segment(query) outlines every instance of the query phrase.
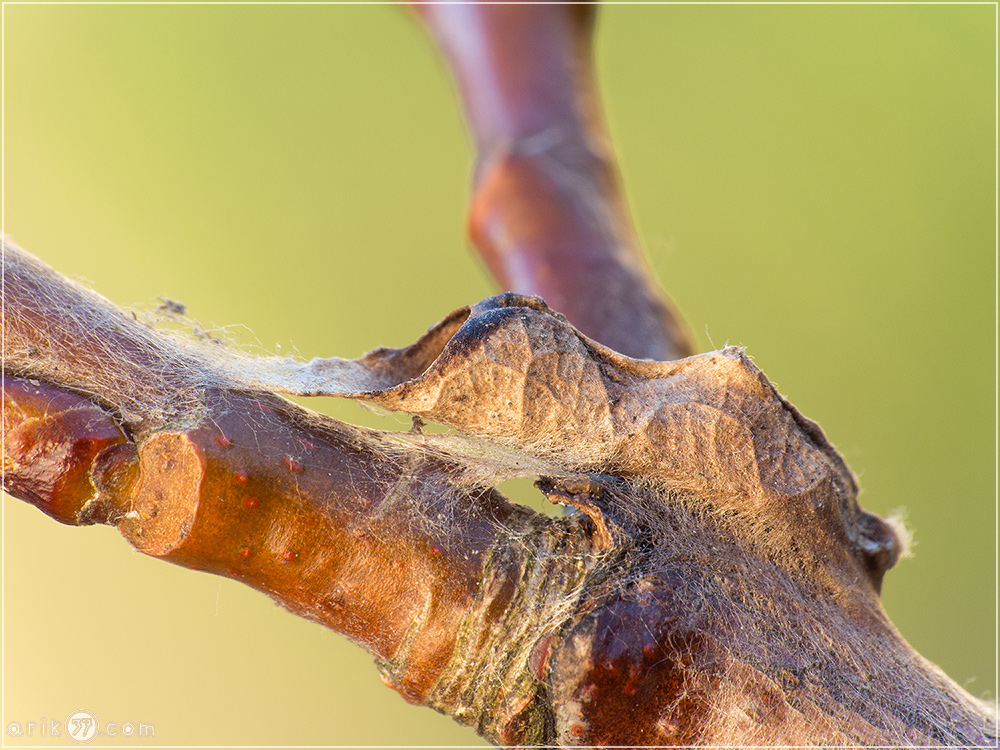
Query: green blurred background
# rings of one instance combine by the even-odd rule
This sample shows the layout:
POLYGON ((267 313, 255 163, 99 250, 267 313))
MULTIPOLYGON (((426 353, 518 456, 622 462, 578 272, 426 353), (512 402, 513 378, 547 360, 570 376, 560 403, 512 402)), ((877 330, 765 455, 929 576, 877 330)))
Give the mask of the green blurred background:
MULTIPOLYGON (((996 690, 994 6, 660 6, 603 8, 597 39, 600 77, 630 197, 650 260, 706 348, 740 343, 805 415, 819 421, 862 479, 864 506, 883 514, 904 507, 916 535, 915 554, 888 575, 883 599, 894 622, 915 647, 978 697, 996 690)), ((471 154, 449 77, 418 23, 400 7, 313 5, 6 5, 4 12, 4 231, 33 253, 120 303, 152 309, 162 294, 184 302, 202 323, 226 327, 250 346, 270 352, 355 356, 376 345, 405 345, 446 312, 495 292, 462 235, 471 154)), ((4 722, 59 719, 82 707, 104 720, 154 723, 157 745, 476 744, 474 733, 429 710, 411 707, 381 685, 368 654, 237 584, 155 562, 131 551, 112 528, 64 528, 19 501, 4 498, 4 722)), ((371 423, 372 417, 354 405, 316 404, 344 418, 371 423)), ((37 735, 7 744, 47 744, 37 735)))

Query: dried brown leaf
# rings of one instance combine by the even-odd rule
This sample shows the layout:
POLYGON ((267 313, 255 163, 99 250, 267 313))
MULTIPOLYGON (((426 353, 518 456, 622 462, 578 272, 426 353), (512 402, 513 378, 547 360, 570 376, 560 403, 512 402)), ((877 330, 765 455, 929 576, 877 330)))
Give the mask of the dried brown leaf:
MULTIPOLYGON (((730 348, 669 363, 625 358, 582 335, 537 299, 504 294, 452 313, 409 348, 376 350, 357 360, 253 359, 202 341, 181 339, 157 332, 9 245, 5 246, 7 374, 72 388, 86 396, 66 400, 64 421, 100 438, 93 451, 119 451, 109 473, 81 475, 78 463, 63 463, 76 504, 63 503, 55 480, 9 486, 65 520, 80 522, 90 486, 117 498, 106 514, 140 550, 244 580, 301 613, 357 639, 377 655, 385 678, 408 698, 451 714, 497 742, 587 744, 987 744, 996 737, 995 715, 913 651, 893 627, 878 601, 883 575, 901 553, 902 542, 890 525, 859 507, 855 478, 816 425, 798 414, 740 349, 730 348), (460 435, 379 434, 312 415, 267 392, 350 397, 453 427, 460 435), (554 520, 514 507, 490 489, 501 478, 536 475, 544 493, 582 512, 554 520)), ((31 447, 5 443, 5 465, 30 478, 31 447)), ((28 434, 49 418, 25 406, 10 434, 28 434)))

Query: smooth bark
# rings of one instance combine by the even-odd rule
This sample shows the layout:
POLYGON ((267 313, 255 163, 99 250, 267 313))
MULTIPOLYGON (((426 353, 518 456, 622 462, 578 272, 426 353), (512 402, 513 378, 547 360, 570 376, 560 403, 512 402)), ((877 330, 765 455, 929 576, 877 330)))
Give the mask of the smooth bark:
POLYGON ((184 340, 152 329, 8 243, 4 249, 4 488, 65 523, 113 523, 139 551, 179 564, 238 579, 270 595, 289 609, 347 635, 374 654, 386 681, 409 700, 442 710, 500 744, 987 744, 996 738, 993 714, 913 651, 892 627, 878 600, 882 576, 898 557, 902 542, 891 525, 858 507, 854 477, 815 424, 799 415, 737 348, 668 363, 633 360, 586 338, 538 299, 506 294, 454 312, 409 348, 375 350, 358 360, 252 360, 208 341, 184 340), (387 434, 351 427, 288 403, 272 391, 357 398, 452 426, 457 435, 387 434), (491 485, 514 476, 537 476, 543 493, 579 512, 555 520, 509 503, 491 485))

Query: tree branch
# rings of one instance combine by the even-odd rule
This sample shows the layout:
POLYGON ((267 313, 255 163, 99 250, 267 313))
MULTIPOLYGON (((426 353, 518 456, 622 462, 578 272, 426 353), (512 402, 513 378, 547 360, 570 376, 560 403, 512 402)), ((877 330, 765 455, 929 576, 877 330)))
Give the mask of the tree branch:
POLYGON ((688 356, 696 351, 691 333, 652 276, 634 231, 601 109, 594 76, 591 45, 595 14, 594 6, 474 4, 415 5, 446 56, 456 76, 477 151, 474 194, 468 218, 471 237, 495 279, 507 290, 540 296, 586 334, 630 356, 666 360, 688 356))
MULTIPOLYGON (((497 742, 630 743, 986 743, 997 736, 994 715, 908 648, 877 602, 882 575, 901 549, 892 527, 857 507, 854 478, 815 425, 800 416, 737 349, 669 365, 633 362, 578 334, 535 300, 507 296, 455 312, 412 348, 377 351, 357 361, 252 361, 206 340, 190 342, 151 329, 6 244, 4 486, 64 523, 111 523, 144 553, 239 580, 357 641, 374 654, 387 681, 409 699, 447 712, 497 742), (275 391, 356 397, 447 423, 472 437, 374 433, 320 417, 274 396, 275 391), (492 486, 513 476, 538 476, 544 494, 580 512, 551 521, 506 502, 492 486)), ((689 340, 641 261, 597 107, 589 58, 589 10, 479 8, 474 37, 456 33, 470 8, 430 6, 421 10, 455 67, 481 157, 469 224, 489 266, 507 288, 545 294, 587 333, 630 354, 667 359, 691 352, 689 340)))
POLYGON ((877 599, 883 575, 899 555, 901 542, 890 525, 858 508, 853 476, 817 427, 788 404, 739 350, 729 349, 669 364, 631 360, 584 337, 537 299, 506 295, 457 311, 405 350, 377 349, 358 360, 250 360, 208 342, 175 340, 131 318, 9 244, 4 247, 5 307, 5 488, 67 523, 113 522, 138 550, 176 563, 240 579, 296 612, 351 637, 374 654, 387 681, 409 700, 440 709, 501 744, 986 744, 996 735, 992 714, 914 652, 891 626, 877 599), (445 423, 467 436, 391 435, 350 427, 287 403, 266 390, 357 398, 445 423), (512 505, 490 488, 496 480, 538 474, 549 497, 583 511, 554 520, 512 505), (174 391, 156 387, 156 373, 169 372, 174 391))

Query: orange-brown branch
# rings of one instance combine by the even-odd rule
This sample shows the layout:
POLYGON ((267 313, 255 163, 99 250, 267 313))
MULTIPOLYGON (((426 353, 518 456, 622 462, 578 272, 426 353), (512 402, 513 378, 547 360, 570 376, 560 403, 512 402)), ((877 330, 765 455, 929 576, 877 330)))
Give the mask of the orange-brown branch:
POLYGON ((694 352, 692 339, 648 270, 636 240, 599 107, 590 56, 593 10, 587 6, 417 5, 455 71, 478 152, 469 231, 492 273, 507 289, 543 295, 590 339, 538 299, 506 294, 453 313, 405 350, 376 349, 359 360, 251 361, 208 341, 191 342, 152 328, 5 242, 3 487, 65 524, 113 524, 145 554, 245 582, 288 607, 357 641, 374 655, 385 680, 408 700, 436 707, 498 743, 583 745, 996 744, 996 715, 918 655, 893 628, 878 599, 883 576, 899 555, 901 542, 890 525, 859 507, 854 477, 819 429, 787 403, 741 351, 730 349, 669 363, 694 352), (349 396, 447 424, 466 436, 384 434, 343 424, 294 405, 275 393, 349 396), (491 487, 510 476, 534 476, 548 497, 580 511, 554 520, 510 503, 491 487))
POLYGON ((211 343, 194 343, 160 334, 7 243, 3 461, 5 488, 65 523, 111 523, 145 554, 244 581, 291 609, 350 637, 373 653, 387 682, 408 699, 444 711, 502 744, 987 744, 997 738, 994 714, 914 652, 891 625, 878 599, 883 576, 899 554, 900 542, 891 526, 857 505, 855 479, 816 425, 794 410, 740 350, 728 349, 667 364, 629 359, 582 335, 539 300, 504 294, 449 315, 409 348, 375 350, 359 360, 243 362, 211 343), (376 433, 316 415, 267 391, 270 382, 283 390, 359 398, 447 424, 468 437, 376 433), (511 504, 490 488, 500 477, 534 475, 549 496, 584 511, 553 520, 511 504))
POLYGON ((524 294, 538 294, 586 334, 630 356, 668 361, 696 352, 691 333, 652 276, 636 236, 600 106, 592 63, 591 38, 595 12, 593 6, 472 4, 415 6, 443 51, 456 76, 477 151, 474 192, 468 218, 470 235, 492 274, 503 288, 524 294))
MULTIPOLYGON (((316 621, 356 641, 375 656, 387 684, 413 703, 428 703, 448 713, 469 715, 469 670, 503 662, 488 656, 498 638, 506 639, 506 668, 519 675, 503 696, 478 707, 471 718, 485 735, 508 742, 540 737, 541 723, 524 715, 539 711, 526 665, 535 640, 548 634, 527 629, 519 644, 510 641, 503 615, 514 599, 525 600, 523 588, 530 555, 547 544, 586 549, 588 537, 578 520, 553 521, 509 502, 488 486, 461 480, 468 468, 437 450, 335 421, 265 391, 242 389, 225 370, 233 363, 213 362, 211 344, 190 346, 158 331, 60 275, 11 244, 5 242, 3 270, 5 280, 3 488, 65 524, 113 524, 140 552, 187 567, 233 578, 268 594, 292 612, 316 621)), ((564 608, 565 587, 550 585, 521 603, 544 621, 549 599, 564 608)))

